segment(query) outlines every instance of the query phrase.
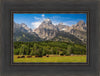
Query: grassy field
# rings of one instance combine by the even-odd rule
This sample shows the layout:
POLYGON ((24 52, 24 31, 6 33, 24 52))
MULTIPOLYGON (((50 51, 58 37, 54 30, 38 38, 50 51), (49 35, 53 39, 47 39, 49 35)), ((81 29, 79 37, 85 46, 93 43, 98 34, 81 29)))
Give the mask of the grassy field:
POLYGON ((66 56, 56 56, 58 55, 52 56, 52 55, 49 57, 44 57, 46 56, 42 57, 36 57, 32 56, 31 58, 27 58, 25 55, 25 58, 18 58, 17 59, 18 55, 14 55, 14 63, 19 62, 26 62, 24 63, 31 62, 86 62, 86 55, 80 55, 66 56))

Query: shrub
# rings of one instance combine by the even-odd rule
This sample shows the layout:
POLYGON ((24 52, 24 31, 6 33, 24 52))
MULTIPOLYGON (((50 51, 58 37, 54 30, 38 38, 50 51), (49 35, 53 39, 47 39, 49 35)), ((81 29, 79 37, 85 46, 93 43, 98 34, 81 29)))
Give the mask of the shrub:
POLYGON ((63 53, 59 54, 62 56, 65 54, 63 53))

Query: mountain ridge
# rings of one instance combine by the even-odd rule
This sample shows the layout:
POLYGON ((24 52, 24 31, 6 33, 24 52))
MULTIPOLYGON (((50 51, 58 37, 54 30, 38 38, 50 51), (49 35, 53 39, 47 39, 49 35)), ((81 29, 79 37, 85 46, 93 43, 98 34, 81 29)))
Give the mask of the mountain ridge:
MULTIPOLYGON (((53 40, 55 37, 56 39, 59 34, 59 33, 63 32, 61 33, 65 35, 64 33, 69 34, 71 35, 66 36, 66 37, 62 35, 61 34, 62 38, 66 38, 65 41, 68 37, 69 40, 74 41, 68 36, 72 36, 71 37, 76 39, 76 41, 81 43, 81 41, 84 43, 86 43, 87 39, 86 41, 87 37, 86 39, 86 33, 87 27, 85 26, 87 26, 83 20, 82 22, 82 20, 77 23, 76 25, 69 26, 62 24, 64 23, 59 23, 58 25, 54 25, 50 19, 45 19, 39 26, 38 28, 34 29, 34 31, 31 31, 33 30, 26 25, 27 24, 21 23, 23 24, 18 24, 14 22, 14 33, 17 33, 16 30, 17 29, 22 32, 24 33, 28 33, 29 34, 34 36, 32 37, 37 37, 36 38, 41 40, 39 41, 46 40, 53 40)), ((16 41, 16 37, 14 40, 16 41)), ((34 38, 33 39, 33 41, 35 41, 34 38)), ((37 41, 39 40, 35 40, 37 41)))

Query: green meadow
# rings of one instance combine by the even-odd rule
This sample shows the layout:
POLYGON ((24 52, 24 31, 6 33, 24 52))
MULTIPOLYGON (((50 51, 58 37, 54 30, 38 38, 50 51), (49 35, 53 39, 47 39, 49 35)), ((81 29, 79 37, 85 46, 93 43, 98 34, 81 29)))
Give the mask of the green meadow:
POLYGON ((86 62, 86 45, 84 44, 80 44, 65 42, 49 41, 43 41, 39 42, 14 42, 14 62, 27 62, 25 63, 30 62, 86 62))
POLYGON ((30 57, 32 58, 27 58, 27 56, 24 57, 26 58, 18 58, 17 59, 18 55, 14 55, 14 63, 19 62, 27 62, 25 63, 30 62, 75 62, 86 63, 87 60, 85 59, 87 59, 86 56, 87 55, 80 55, 66 56, 54 56, 44 57, 46 56, 41 57, 37 57, 37 58, 34 56, 30 57))

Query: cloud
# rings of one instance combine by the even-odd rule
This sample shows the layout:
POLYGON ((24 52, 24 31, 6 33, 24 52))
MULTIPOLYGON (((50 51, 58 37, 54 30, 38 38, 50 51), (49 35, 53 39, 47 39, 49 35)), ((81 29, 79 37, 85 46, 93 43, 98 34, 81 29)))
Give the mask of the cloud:
POLYGON ((34 17, 35 20, 40 20, 42 19, 38 17, 34 17))
POLYGON ((67 17, 55 16, 53 16, 49 18, 52 20, 52 21, 54 25, 58 25, 59 23, 63 23, 65 25, 72 26, 70 25, 77 23, 74 21, 68 21, 72 19, 73 18, 67 17))
POLYGON ((73 19, 69 17, 65 17, 57 16, 53 16, 49 18, 54 19, 68 19, 66 20, 71 19, 73 19))
POLYGON ((33 25, 33 29, 38 28, 41 23, 41 21, 37 21, 39 22, 32 22, 31 24, 33 25))
MULTIPOLYGON (((53 16, 49 18, 51 19, 53 24, 56 25, 60 24, 58 23, 63 23, 65 25, 71 26, 77 23, 77 22, 73 20, 74 21, 69 21, 72 19, 69 17, 65 17, 57 16, 53 16)), ((34 29, 38 28, 40 24, 41 24, 44 19, 46 19, 45 14, 43 14, 39 17, 34 16, 36 17, 34 17, 34 22, 31 23, 33 27, 33 29, 34 29)))
POLYGON ((34 22, 31 23, 33 27, 33 29, 35 29, 39 27, 39 26, 45 18, 45 15, 43 14, 42 13, 41 17, 36 17, 35 15, 34 20, 35 18, 34 22))
POLYGON ((44 17, 46 15, 43 14, 40 16, 44 17))
POLYGON ((68 21, 68 23, 72 24, 76 24, 78 22, 74 21, 68 21))
POLYGON ((52 22, 54 25, 58 25, 60 23, 56 21, 52 21, 52 22))
POLYGON ((62 23, 65 25, 71 26, 76 24, 78 22, 74 21, 67 21, 62 23))

